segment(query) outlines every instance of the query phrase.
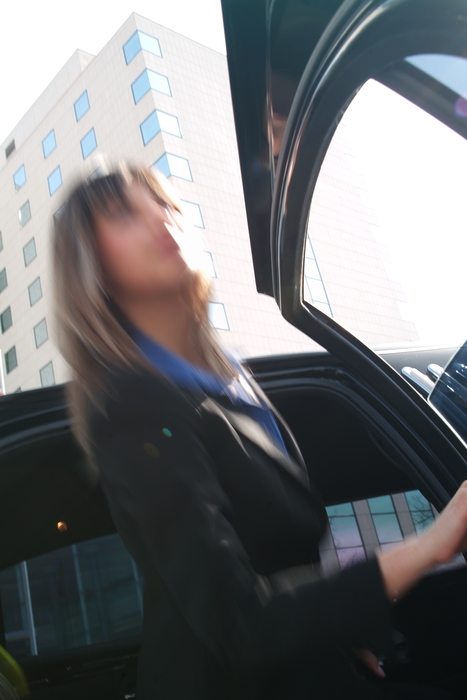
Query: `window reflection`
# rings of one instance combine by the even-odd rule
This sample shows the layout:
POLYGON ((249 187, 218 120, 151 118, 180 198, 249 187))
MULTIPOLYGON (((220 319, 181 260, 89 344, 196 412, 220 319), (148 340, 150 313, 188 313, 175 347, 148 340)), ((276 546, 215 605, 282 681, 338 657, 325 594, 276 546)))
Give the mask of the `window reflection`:
POLYGON ((33 237, 23 248, 23 253, 24 263, 26 267, 36 258, 37 254, 36 249, 35 240, 33 237))
POLYGON ((19 220, 21 227, 25 226, 27 222, 31 219, 31 210, 29 200, 27 200, 20 208, 18 212, 19 220))
POLYGON ((197 203, 190 202, 182 199, 181 201, 184 215, 190 222, 194 226, 200 228, 204 228, 204 223, 200 207, 197 203))
POLYGON ((190 167, 188 160, 179 156, 172 154, 166 153, 154 163, 152 167, 154 167, 163 173, 166 177, 175 176, 179 178, 191 181, 193 180, 190 167))
POLYGON ((407 57, 406 61, 436 80, 454 92, 461 96, 467 95, 467 59, 463 57, 439 54, 423 54, 407 57))
POLYGON ((152 36, 138 30, 130 38, 123 47, 124 56, 127 64, 129 64, 142 49, 159 57, 162 56, 159 40, 152 36))
POLYGON ((76 121, 79 121, 90 108, 90 105, 87 91, 86 90, 78 99, 74 104, 74 109, 75 113, 76 121))
MULTIPOLYGON (((336 567, 344 568, 364 560, 378 549, 383 551, 389 549, 406 538, 420 533, 434 521, 435 510, 419 490, 414 490, 409 492, 382 496, 359 501, 334 505, 326 507, 329 523, 329 530, 320 544, 321 560, 324 571, 329 573, 336 567)), ((464 560, 457 559, 449 565, 465 565, 464 560)))
POLYGON ((17 170, 13 176, 14 183, 16 191, 17 190, 19 190, 26 182, 26 175, 25 166, 21 164, 21 167, 17 170))
POLYGON ((55 133, 53 129, 52 129, 47 136, 43 139, 42 144, 44 158, 47 158, 50 154, 56 147, 56 142, 55 133))
POLYGON ((161 131, 181 137, 180 127, 177 117, 155 109, 144 121, 140 126, 140 128, 144 145, 146 145, 161 131))
POLYGON ((51 361, 41 369, 39 373, 40 374, 41 386, 44 387, 53 386, 55 383, 54 370, 52 361, 51 361))
POLYGON ((62 185, 62 179, 60 166, 57 166, 53 172, 48 176, 48 181, 49 195, 53 195, 56 190, 62 185))
POLYGON ((7 649, 16 658, 39 654, 49 654, 71 649, 139 637, 141 633, 142 613, 142 579, 139 571, 124 547, 118 535, 114 534, 94 540, 73 545, 35 558, 12 567, 0 573, 0 585, 7 649))
POLYGON ((169 82, 167 77, 149 69, 146 69, 132 84, 132 94, 136 105, 149 90, 154 90, 166 95, 171 96, 171 91, 169 82))
POLYGON ((97 143, 94 128, 92 128, 83 138, 80 143, 82 152, 83 159, 86 159, 97 147, 97 143))
POLYGON ((353 506, 350 502, 329 507, 326 509, 327 511, 332 538, 341 569, 359 562, 365 560, 366 557, 361 536, 353 506))
POLYGON ((433 508, 426 498, 418 491, 412 491, 405 494, 412 519, 417 533, 420 533, 433 522, 434 518, 433 508))
POLYGON ((222 330, 230 330, 224 304, 217 302, 209 302, 208 312, 209 316, 209 320, 214 328, 222 330))

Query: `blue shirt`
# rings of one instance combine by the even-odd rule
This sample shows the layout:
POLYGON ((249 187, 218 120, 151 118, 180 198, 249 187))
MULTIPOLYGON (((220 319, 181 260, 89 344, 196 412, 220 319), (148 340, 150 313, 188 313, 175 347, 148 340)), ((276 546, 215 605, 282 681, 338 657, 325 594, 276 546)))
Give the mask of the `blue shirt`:
POLYGON ((257 397, 249 382, 246 374, 241 365, 231 358, 230 359, 239 372, 238 378, 228 380, 209 370, 199 368, 161 345, 146 335, 134 326, 131 330, 132 338, 148 361, 169 379, 182 388, 197 391, 205 392, 211 395, 227 395, 233 405, 240 407, 242 411, 254 419, 262 425, 278 447, 287 455, 287 450, 275 418, 270 408, 257 397))

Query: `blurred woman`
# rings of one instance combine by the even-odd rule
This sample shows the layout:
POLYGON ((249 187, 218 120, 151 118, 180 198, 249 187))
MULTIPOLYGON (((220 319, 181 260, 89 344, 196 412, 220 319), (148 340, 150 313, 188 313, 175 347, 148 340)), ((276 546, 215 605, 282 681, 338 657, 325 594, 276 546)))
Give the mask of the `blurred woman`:
MULTIPOLYGON (((75 433, 101 480, 114 522, 129 552, 145 573, 143 644, 138 673, 137 700, 248 698, 375 698, 418 697, 412 686, 409 693, 380 680, 374 684, 354 674, 352 659, 356 654, 379 678, 383 675, 375 655, 391 646, 390 609, 433 565, 446 561, 467 546, 467 488, 464 484, 435 524, 420 537, 326 580, 319 575, 318 543, 327 522, 320 496, 309 482, 306 467, 292 434, 250 376, 219 345, 208 318, 209 278, 189 260, 190 233, 186 231, 179 203, 161 175, 143 168, 125 166, 104 175, 78 183, 68 196, 54 236, 54 261, 60 344, 74 377, 69 386, 75 433)), ((427 688, 420 697, 445 697, 427 688)))

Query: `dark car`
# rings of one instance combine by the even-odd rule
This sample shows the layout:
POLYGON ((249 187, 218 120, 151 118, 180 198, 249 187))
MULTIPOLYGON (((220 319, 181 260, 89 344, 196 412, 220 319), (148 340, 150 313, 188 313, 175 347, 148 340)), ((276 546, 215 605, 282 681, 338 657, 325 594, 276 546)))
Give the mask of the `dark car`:
MULTIPOLYGON (((323 301, 314 301, 305 284, 310 211, 323 163, 343 114, 361 87, 370 79, 390 88, 465 139, 467 135, 466 111, 454 80, 437 79, 441 74, 413 56, 455 58, 454 74, 467 52, 467 2, 461 0, 222 0, 229 68, 247 212, 258 292, 274 297, 284 317, 321 346, 314 353, 252 359, 248 363, 256 378, 292 428, 315 481, 324 498, 336 538, 355 522, 355 507, 387 528, 394 519, 394 503, 403 501, 415 532, 425 527, 467 477, 464 351, 453 345, 392 347, 375 352, 336 321, 323 301)), ((4 396, 0 401, 0 643, 23 668, 33 698, 133 698, 142 619, 142 577, 116 533, 99 485, 88 477, 82 454, 72 438, 63 386, 4 396)), ((459 559, 456 564, 427 578, 398 606, 394 617, 399 641, 394 657, 386 660, 387 674, 396 679, 440 681, 460 694, 466 682, 467 569, 459 559)), ((363 545, 351 540, 332 545, 342 566, 362 556, 363 545)), ((18 672, 12 659, 0 655, 0 672, 17 684, 18 672)), ((381 541, 384 548, 398 539, 381 541)))

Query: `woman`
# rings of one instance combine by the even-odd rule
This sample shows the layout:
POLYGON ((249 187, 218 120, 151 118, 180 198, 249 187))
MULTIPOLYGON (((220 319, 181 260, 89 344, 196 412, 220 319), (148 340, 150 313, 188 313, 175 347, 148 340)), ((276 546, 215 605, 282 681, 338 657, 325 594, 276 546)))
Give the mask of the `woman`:
POLYGON ((172 698, 183 699, 349 697, 388 698, 407 697, 380 681, 377 686, 354 674, 350 659, 354 652, 381 677, 375 654, 390 647, 390 604, 405 594, 432 565, 446 561, 467 546, 467 484, 463 485, 431 529, 418 538, 329 579, 320 578, 312 564, 326 520, 321 500, 308 481, 304 462, 290 432, 243 370, 219 348, 208 320, 209 283, 203 273, 189 266, 183 251, 187 239, 179 206, 162 177, 146 169, 124 167, 104 176, 79 183, 69 196, 55 232, 54 253, 59 329, 63 353, 75 376, 70 388, 76 434, 99 474, 118 532, 146 577, 143 644, 138 673, 138 700, 172 698))

